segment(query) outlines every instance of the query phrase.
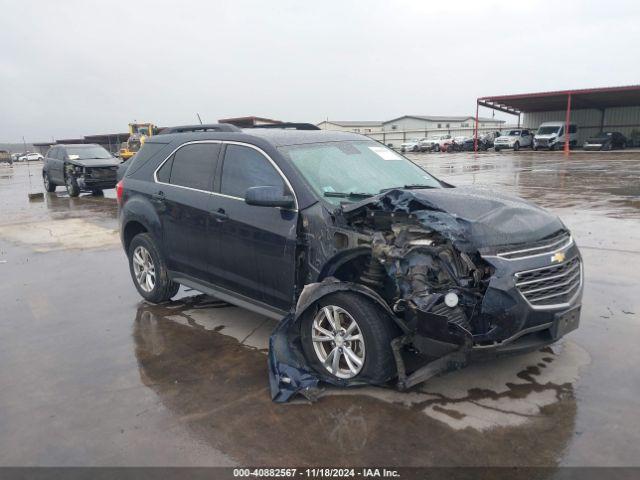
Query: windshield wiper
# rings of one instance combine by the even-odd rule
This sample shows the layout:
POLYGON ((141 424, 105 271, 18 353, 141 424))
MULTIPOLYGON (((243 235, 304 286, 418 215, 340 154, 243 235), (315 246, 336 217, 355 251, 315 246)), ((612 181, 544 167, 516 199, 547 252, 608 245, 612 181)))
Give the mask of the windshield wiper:
POLYGON ((356 198, 368 198, 374 195, 373 194, 361 192, 338 192, 328 191, 323 194, 326 197, 330 197, 347 198, 351 197, 356 198))
POLYGON ((407 185, 394 187, 390 187, 382 189, 381 189, 379 193, 382 193, 390 190, 397 189, 422 189, 433 188, 437 188, 436 186, 423 184, 409 184, 407 185))

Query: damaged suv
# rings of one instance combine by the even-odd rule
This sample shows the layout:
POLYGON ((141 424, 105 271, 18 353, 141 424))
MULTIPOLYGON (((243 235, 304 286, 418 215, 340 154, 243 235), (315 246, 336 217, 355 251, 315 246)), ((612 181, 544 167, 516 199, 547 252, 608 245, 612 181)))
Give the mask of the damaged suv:
POLYGON ((120 206, 121 236, 135 287, 148 302, 164 302, 176 294, 180 284, 277 319, 282 319, 270 342, 270 363, 273 395, 281 399, 320 380, 340 385, 381 384, 396 378, 398 388, 407 388, 445 370, 460 367, 474 357, 532 350, 553 342, 578 326, 583 282, 582 258, 569 231, 556 216, 519 198, 479 189, 455 187, 439 180, 394 151, 363 136, 345 132, 275 128, 239 129, 229 125, 217 132, 192 132, 154 136, 141 149, 116 189, 120 206))
POLYGON ((115 158, 104 148, 97 144, 61 144, 52 146, 46 154, 42 171, 43 182, 46 192, 55 192, 58 185, 64 185, 70 197, 77 197, 81 191, 89 191, 99 195, 105 189, 114 188, 117 182, 116 175, 120 161, 115 158))

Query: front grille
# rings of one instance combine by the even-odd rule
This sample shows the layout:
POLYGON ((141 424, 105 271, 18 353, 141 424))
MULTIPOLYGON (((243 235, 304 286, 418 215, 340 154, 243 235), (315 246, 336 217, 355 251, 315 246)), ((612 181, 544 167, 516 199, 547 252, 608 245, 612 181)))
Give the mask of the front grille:
POLYGON ((582 268, 579 256, 575 257, 563 263, 533 270, 525 271, 516 273, 516 286, 525 299, 534 307, 548 307, 568 304, 580 289, 582 282, 582 268))
POLYGON ((570 245, 573 241, 569 233, 565 231, 561 231, 553 235, 542 240, 521 245, 504 247, 497 252, 498 257, 510 260, 520 259, 528 257, 546 254, 550 254, 554 252, 570 245))
POLYGON ((116 179, 117 171, 117 167, 106 167, 102 168, 93 168, 87 169, 86 176, 88 178, 96 180, 112 180, 116 179))

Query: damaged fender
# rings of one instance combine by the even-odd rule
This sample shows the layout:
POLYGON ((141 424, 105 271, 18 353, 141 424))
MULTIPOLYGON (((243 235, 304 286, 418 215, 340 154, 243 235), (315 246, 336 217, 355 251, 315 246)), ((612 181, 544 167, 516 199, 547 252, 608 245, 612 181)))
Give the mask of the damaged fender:
MULTIPOLYGON (((278 403, 287 402, 294 394, 299 393, 312 401, 317 397, 320 376, 309 367, 303 355, 300 341, 299 322, 300 317, 319 300, 335 292, 347 291, 363 295, 373 300, 393 318, 404 333, 408 332, 407 326, 399 320, 381 296, 371 289, 363 285, 350 282, 344 282, 330 276, 321 282, 309 284, 305 286, 297 302, 295 313, 288 314, 280 323, 271 335, 269 345, 269 367, 270 387, 272 400, 278 403)), ((336 378, 329 381, 333 384, 339 386, 352 386, 370 384, 366 381, 356 382, 336 378)))

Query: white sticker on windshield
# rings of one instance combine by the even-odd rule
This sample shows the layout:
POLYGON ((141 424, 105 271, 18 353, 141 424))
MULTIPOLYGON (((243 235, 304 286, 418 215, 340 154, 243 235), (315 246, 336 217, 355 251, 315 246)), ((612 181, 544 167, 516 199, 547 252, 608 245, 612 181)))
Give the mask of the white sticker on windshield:
POLYGON ((385 147, 377 146, 372 147, 367 147, 372 151, 385 160, 400 160, 403 158, 391 150, 385 147))
POLYGON ((80 156, 76 154, 72 154, 67 157, 71 160, 77 160, 79 157, 80 156))

